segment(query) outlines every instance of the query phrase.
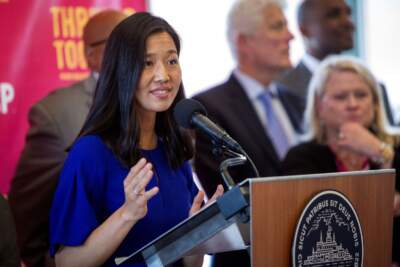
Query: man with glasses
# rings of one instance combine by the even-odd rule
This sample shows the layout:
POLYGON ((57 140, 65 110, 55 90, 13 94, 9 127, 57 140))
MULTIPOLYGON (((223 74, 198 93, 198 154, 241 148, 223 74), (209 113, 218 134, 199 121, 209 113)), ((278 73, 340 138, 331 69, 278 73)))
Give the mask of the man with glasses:
POLYGON ((48 234, 49 222, 48 217, 53 195, 58 181, 58 177, 67 154, 66 150, 76 138, 85 120, 91 105, 96 83, 101 66, 106 42, 114 27, 126 17, 124 13, 112 10, 107 10, 98 13, 89 19, 83 30, 84 52, 91 73, 89 77, 68 87, 53 92, 33 106, 29 113, 30 128, 27 134, 25 146, 18 163, 16 172, 12 182, 9 197, 9 202, 15 219, 18 241, 21 257, 26 266, 55 266, 54 260, 49 257, 48 251, 49 247, 48 234))

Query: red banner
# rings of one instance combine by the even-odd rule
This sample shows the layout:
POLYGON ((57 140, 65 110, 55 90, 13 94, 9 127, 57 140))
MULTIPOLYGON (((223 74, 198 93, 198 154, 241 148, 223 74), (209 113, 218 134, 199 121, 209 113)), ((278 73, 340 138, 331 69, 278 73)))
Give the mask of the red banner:
POLYGON ((80 0, 36 1, 0 0, 0 131, 0 193, 8 193, 10 181, 14 173, 16 164, 23 147, 25 135, 28 129, 27 114, 31 105, 48 94, 52 90, 70 84, 87 76, 88 71, 83 52, 83 44, 81 39, 83 27, 90 16, 97 11, 107 8, 122 10, 129 14, 138 11, 143 11, 147 9, 146 0, 80 0))

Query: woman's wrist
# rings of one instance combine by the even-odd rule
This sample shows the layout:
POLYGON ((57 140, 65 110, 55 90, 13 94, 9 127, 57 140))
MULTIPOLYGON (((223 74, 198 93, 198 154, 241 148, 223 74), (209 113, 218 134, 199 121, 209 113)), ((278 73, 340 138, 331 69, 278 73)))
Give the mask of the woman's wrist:
POLYGON ((130 211, 129 206, 128 208, 125 202, 120 208, 119 211, 120 217, 124 222, 131 223, 135 223, 139 220, 132 214, 132 211, 130 211))
POLYGON ((392 145, 389 144, 382 141, 381 143, 380 141, 379 149, 375 156, 371 157, 372 161, 381 166, 389 167, 391 164, 393 160, 394 156, 394 150, 392 146, 392 145))

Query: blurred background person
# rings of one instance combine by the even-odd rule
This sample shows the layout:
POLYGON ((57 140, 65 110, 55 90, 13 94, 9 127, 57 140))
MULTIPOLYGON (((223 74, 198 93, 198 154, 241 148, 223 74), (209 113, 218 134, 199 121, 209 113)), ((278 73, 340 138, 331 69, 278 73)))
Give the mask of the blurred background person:
MULTIPOLYGON (((301 118, 302 102, 297 96, 276 85, 273 81, 285 70, 291 67, 289 56, 289 42, 294 38, 287 26, 287 21, 283 12, 285 2, 276 0, 238 0, 233 6, 228 16, 227 27, 227 37, 233 55, 237 62, 237 66, 226 82, 193 97, 202 103, 208 111, 208 116, 227 131, 243 148, 254 162, 261 176, 277 176, 280 172, 280 161, 285 156, 287 149, 297 141, 296 136, 301 127, 301 118)), ((199 133, 196 138, 195 170, 202 185, 208 196, 212 195, 218 184, 222 183, 222 178, 218 170, 222 159, 213 155, 212 150, 213 146, 207 137, 199 133)), ((247 252, 229 252, 224 255, 217 255, 214 260, 214 266, 249 266, 250 262, 247 252)), ((235 182, 239 182, 247 178, 256 176, 249 163, 238 167, 234 167, 230 169, 235 182)))
MULTIPOLYGON (((193 156, 193 149, 190 137, 185 131, 180 129, 173 117, 172 111, 178 101, 184 98, 181 69, 179 64, 180 44, 179 37, 173 28, 164 20, 146 13, 136 13, 123 21, 113 30, 107 44, 103 63, 92 106, 87 119, 65 162, 53 201, 50 217, 50 231, 51 255, 55 256, 57 266, 116 266, 114 259, 118 257, 125 257, 154 239, 200 209, 204 196, 204 192, 199 192, 193 180, 191 167, 188 160, 193 156)), ((191 256, 183 259, 184 266, 201 266, 202 256, 191 256)), ((212 200, 223 193, 223 187, 219 186, 212 200)), ((145 266, 145 262, 136 262, 125 266, 145 266)))
POLYGON ((30 127, 26 137, 25 145, 17 166, 16 172, 13 178, 9 195, 9 201, 13 215, 15 219, 18 239, 18 244, 23 262, 29 267, 34 266, 54 266, 54 261, 48 255, 49 243, 48 239, 49 223, 49 214, 51 203, 61 169, 67 154, 66 148, 70 146, 82 127, 91 106, 96 83, 101 67, 105 44, 113 28, 127 16, 121 12, 113 10, 106 10, 98 13, 89 19, 83 30, 84 52, 91 73, 89 77, 66 88, 56 90, 40 101, 32 106, 29 113, 29 121, 30 127))
POLYGON ((370 71, 360 62, 355 58, 344 56, 331 56, 324 60, 316 71, 310 83, 305 118, 309 131, 308 136, 309 140, 290 149, 283 163, 282 169, 287 174, 309 174, 391 168, 396 169, 396 190, 394 202, 393 261, 399 261, 400 227, 399 221, 400 207, 400 197, 398 192, 400 188, 400 159, 399 136, 391 134, 388 129, 386 115, 383 109, 381 96, 377 81, 370 71))
POLYGON ((19 255, 18 251, 17 242, 16 232, 13 218, 8 204, 6 199, 0 194, 0 232, 1 236, 0 241, 0 267, 19 267, 20 265, 19 255))
POLYGON ((279 81, 288 88, 292 92, 303 98, 307 98, 307 91, 309 83, 313 73, 319 65, 320 61, 330 55, 339 54, 347 50, 352 49, 354 44, 353 40, 354 26, 351 15, 351 9, 345 0, 304 0, 300 2, 297 11, 297 21, 299 30, 301 34, 305 50, 305 54, 296 67, 286 72, 284 76, 279 81))
MULTIPOLYGON (((286 72, 283 76, 279 78, 279 82, 289 90, 305 100, 307 96, 307 91, 310 80, 313 74, 321 61, 330 55, 340 54, 353 48, 354 46, 354 35, 355 27, 352 18, 352 10, 345 0, 304 0, 300 2, 297 11, 297 21, 299 30, 302 36, 305 49, 305 54, 296 67, 286 72)), ((389 99, 385 87, 381 85, 382 94, 385 111, 390 125, 395 124, 389 99)))

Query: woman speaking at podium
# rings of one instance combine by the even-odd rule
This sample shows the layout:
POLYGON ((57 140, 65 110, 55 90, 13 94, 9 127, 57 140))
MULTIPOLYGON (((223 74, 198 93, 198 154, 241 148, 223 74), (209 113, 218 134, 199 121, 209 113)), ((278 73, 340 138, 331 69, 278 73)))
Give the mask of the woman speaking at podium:
MULTIPOLYGON (((188 161, 192 156, 192 146, 188 134, 179 129, 172 115, 172 110, 175 105, 184 95, 179 62, 180 42, 177 33, 165 20, 146 13, 136 13, 123 21, 114 29, 107 43, 102 69, 96 89, 93 104, 79 137, 72 147, 63 168, 51 211, 50 240, 52 253, 55 257, 57 266, 115 266, 114 258, 128 255, 163 233, 199 209, 205 193, 199 192, 193 181, 191 168, 188 161)), ((183 260, 186 266, 201 266, 202 257, 191 257, 183 260)), ((213 198, 224 193, 220 185, 213 198)), ((146 266, 142 261, 129 266, 146 266)))
POLYGON ((393 252, 394 260, 399 260, 400 248, 399 224, 400 204, 400 196, 398 192, 400 188, 400 161, 399 136, 391 134, 387 126, 387 121, 383 107, 379 85, 370 71, 360 62, 354 58, 346 56, 331 56, 323 61, 310 82, 306 109, 304 118, 309 132, 309 141, 294 147, 289 151, 283 163, 282 168, 286 174, 305 174, 350 171, 390 168, 396 168, 396 191, 394 201, 394 212, 395 218, 394 227, 393 252))

